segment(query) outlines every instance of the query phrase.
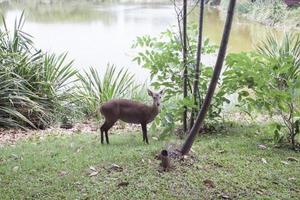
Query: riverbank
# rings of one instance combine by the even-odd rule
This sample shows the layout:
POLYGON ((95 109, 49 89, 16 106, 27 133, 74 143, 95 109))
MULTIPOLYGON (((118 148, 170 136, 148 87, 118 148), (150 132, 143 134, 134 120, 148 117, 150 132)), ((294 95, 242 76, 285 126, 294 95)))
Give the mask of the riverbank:
MULTIPOLYGON (((281 0, 275 0, 273 1, 257 1, 253 2, 249 1, 242 1, 238 3, 236 8, 237 14, 243 17, 248 20, 255 21, 261 24, 279 29, 289 30, 300 31, 300 6, 296 7, 290 7, 281 0)), ((221 2, 220 9, 223 11, 227 10, 228 0, 226 0, 221 2)))

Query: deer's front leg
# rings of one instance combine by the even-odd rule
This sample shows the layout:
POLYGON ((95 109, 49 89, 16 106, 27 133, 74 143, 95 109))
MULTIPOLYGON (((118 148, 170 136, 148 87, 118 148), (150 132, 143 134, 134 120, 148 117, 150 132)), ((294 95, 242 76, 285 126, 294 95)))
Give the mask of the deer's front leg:
POLYGON ((142 126, 143 137, 143 141, 146 141, 147 144, 149 144, 147 134, 147 124, 145 123, 146 124, 141 124, 142 126))

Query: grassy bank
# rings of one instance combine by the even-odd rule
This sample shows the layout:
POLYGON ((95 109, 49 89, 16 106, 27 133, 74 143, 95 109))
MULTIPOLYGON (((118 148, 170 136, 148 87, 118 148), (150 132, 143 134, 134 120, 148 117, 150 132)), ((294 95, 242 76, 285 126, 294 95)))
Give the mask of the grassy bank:
MULTIPOLYGON (((262 24, 275 27, 289 29, 300 29, 300 7, 289 7, 281 0, 258 0, 254 2, 248 1, 240 1, 237 5, 236 11, 241 15, 250 20, 258 22, 262 24)), ((222 1, 222 8, 225 10, 228 4, 228 1, 222 1)))
POLYGON ((21 141, 15 145, 5 145, 0 148, 0 193, 1 199, 111 199, 213 199, 221 198, 242 199, 295 199, 299 198, 300 179, 299 164, 300 154, 283 148, 277 149, 269 142, 270 136, 266 135, 263 130, 258 130, 257 126, 246 127, 234 126, 222 134, 201 136, 196 142, 193 148, 193 154, 195 158, 173 163, 175 167, 169 172, 162 173, 158 171, 159 160, 154 159, 157 152, 170 144, 180 144, 181 141, 170 140, 164 142, 151 139, 149 146, 142 143, 141 133, 129 133, 115 134, 110 137, 111 145, 101 145, 98 137, 92 134, 80 134, 69 136, 49 136, 43 139, 33 139, 26 141, 21 141), (295 158, 299 161, 291 161, 295 158), (266 146, 258 146, 262 144, 266 146))

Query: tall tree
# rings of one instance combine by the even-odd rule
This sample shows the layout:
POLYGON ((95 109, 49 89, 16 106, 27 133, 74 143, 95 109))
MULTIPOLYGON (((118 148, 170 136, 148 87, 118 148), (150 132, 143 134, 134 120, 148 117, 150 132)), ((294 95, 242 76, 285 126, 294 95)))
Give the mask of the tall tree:
POLYGON ((181 154, 186 155, 190 150, 197 134, 199 131, 204 120, 212 99, 222 68, 224 60, 226 53, 228 42, 231 30, 232 23, 234 14, 234 10, 236 2, 236 0, 230 0, 225 25, 218 55, 214 71, 208 90, 204 101, 201 109, 197 117, 194 125, 190 131, 189 135, 188 136, 181 149, 181 154))
POLYGON ((200 9, 199 16, 198 35, 198 40, 196 57, 195 74, 193 87, 194 103, 196 108, 193 108, 192 110, 190 122, 190 129, 193 127, 194 123, 194 117, 195 115, 198 111, 198 98, 200 101, 199 86, 199 78, 201 71, 200 72, 201 56, 202 44, 203 26, 204 8, 204 6, 205 0, 200 0, 200 9))
MULTIPOLYGON (((187 59, 187 0, 183 0, 183 36, 182 34, 183 40, 183 65, 184 69, 183 76, 183 97, 186 98, 188 94, 188 78, 187 59)), ((187 132, 187 106, 184 106, 183 117, 183 128, 184 132, 187 132)))

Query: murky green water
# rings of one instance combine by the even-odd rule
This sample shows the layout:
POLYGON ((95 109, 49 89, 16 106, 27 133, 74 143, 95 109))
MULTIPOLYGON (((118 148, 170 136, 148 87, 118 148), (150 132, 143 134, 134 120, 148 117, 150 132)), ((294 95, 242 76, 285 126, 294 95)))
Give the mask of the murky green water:
MULTIPOLYGON (((0 4, 0 12, 6 17, 8 25, 12 25, 16 17, 20 16, 23 9, 25 11, 27 18, 24 30, 34 36, 34 40, 38 48, 57 53, 69 52, 69 58, 75 59, 75 66, 80 69, 86 68, 90 66, 98 67, 100 70, 104 70, 107 63, 115 64, 120 67, 126 67, 137 75, 137 79, 144 80, 148 75, 147 71, 138 66, 131 61, 135 53, 131 48, 133 40, 138 36, 148 34, 155 35, 168 28, 176 24, 176 16, 172 5, 167 1, 153 3, 141 3, 141 1, 129 1, 121 3, 103 3, 95 1, 81 0, 67 0, 63 1, 53 0, 27 0, 21 1, 13 0, 0 4)), ((229 49, 232 52, 244 51, 251 50, 256 43, 270 33, 282 34, 282 31, 277 31, 271 28, 247 21, 236 17, 231 35, 229 49)), ((215 9, 207 9, 205 16, 205 26, 204 30, 205 36, 210 38, 214 42, 218 44, 220 40, 223 28, 225 15, 215 9)), ((197 10, 190 15, 190 21, 197 21, 197 10)), ((206 62, 213 63, 215 58, 209 57, 206 62)))

